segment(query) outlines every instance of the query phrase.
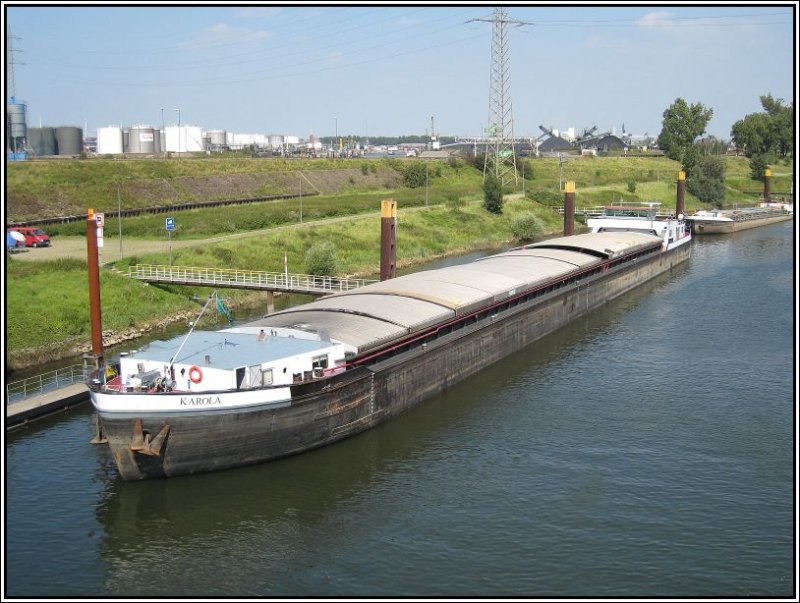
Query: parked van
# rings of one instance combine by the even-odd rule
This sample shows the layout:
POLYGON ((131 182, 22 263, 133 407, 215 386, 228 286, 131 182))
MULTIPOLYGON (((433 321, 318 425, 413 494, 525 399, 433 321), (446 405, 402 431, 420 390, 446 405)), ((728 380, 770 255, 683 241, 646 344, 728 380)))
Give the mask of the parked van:
POLYGON ((29 247, 46 247, 51 245, 50 238, 44 231, 37 227, 16 227, 7 229, 7 233, 13 230, 19 232, 25 237, 24 246, 29 247))

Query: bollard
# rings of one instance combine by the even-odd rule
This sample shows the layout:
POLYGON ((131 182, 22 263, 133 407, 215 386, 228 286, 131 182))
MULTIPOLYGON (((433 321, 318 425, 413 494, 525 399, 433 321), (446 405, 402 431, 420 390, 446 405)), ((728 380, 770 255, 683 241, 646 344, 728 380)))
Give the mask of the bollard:
POLYGON ((677 189, 676 210, 676 217, 680 219, 681 216, 685 214, 685 194, 686 176, 684 171, 678 171, 677 189))
POLYGON ((98 224, 93 209, 88 209, 86 225, 87 241, 87 254, 89 289, 92 353, 95 369, 99 369, 102 365, 103 348, 100 285, 98 249, 98 224))
POLYGON ((575 193, 576 188, 574 181, 569 181, 565 183, 564 208, 564 236, 570 236, 574 234, 575 193))
POLYGON ((396 273, 396 202, 390 199, 381 201, 381 257, 380 280, 387 280, 395 277, 396 273))

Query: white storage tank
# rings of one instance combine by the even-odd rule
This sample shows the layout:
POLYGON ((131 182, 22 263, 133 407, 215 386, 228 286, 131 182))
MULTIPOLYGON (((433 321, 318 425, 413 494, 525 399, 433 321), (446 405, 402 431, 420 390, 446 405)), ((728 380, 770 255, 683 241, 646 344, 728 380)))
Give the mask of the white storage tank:
POLYGON ((108 126, 106 127, 101 127, 97 129, 97 154, 123 154, 123 138, 122 129, 117 126, 108 126))
POLYGON ((277 135, 273 134, 268 136, 269 146, 274 150, 283 148, 284 140, 284 135, 277 135))
POLYGON ((180 139, 180 131, 178 126, 167 126, 165 129, 165 150, 168 152, 178 152, 178 147, 180 139))
POLYGON ((166 150, 170 153, 197 153, 203 151, 203 132, 198 126, 167 126, 165 136, 166 150))
POLYGON ((219 147, 227 145, 227 132, 224 130, 209 130, 207 133, 207 137, 209 144, 213 147, 219 147))
POLYGON ((197 126, 180 126, 183 131, 184 140, 180 141, 182 142, 180 152, 200 152, 204 151, 203 142, 202 129, 197 126))

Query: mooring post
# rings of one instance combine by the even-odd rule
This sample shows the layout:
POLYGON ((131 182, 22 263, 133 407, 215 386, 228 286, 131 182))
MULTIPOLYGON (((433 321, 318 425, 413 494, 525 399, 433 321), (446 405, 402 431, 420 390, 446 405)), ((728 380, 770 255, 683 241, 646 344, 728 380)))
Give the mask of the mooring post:
POLYGON ((686 176, 684 171, 678 171, 677 187, 676 210, 676 218, 680 219, 680 218, 685 212, 685 194, 686 176))
POLYGON ((101 304, 97 232, 99 228, 94 210, 90 208, 87 214, 86 230, 87 238, 87 257, 89 286, 92 351, 95 369, 99 369, 103 364, 102 318, 101 313, 101 304))
POLYGON ((395 277, 396 273, 396 202, 391 199, 381 201, 381 260, 380 277, 381 281, 390 279, 395 277))
POLYGON ((763 201, 766 203, 770 203, 771 199, 771 183, 772 171, 770 168, 766 168, 764 174, 764 184, 763 201))
POLYGON ((574 181, 569 181, 565 183, 564 206, 564 236, 570 236, 574 234, 575 193, 576 186, 574 181))

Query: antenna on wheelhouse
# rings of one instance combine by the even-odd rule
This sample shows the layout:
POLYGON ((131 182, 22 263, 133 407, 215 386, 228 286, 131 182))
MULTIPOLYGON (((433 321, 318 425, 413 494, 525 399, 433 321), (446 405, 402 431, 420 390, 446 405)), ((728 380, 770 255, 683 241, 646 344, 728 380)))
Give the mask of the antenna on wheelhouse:
POLYGON ((209 297, 198 316, 192 324, 190 329, 187 333, 178 349, 171 359, 167 368, 167 375, 169 375, 176 359, 204 313, 214 298, 215 300, 215 292, 208 296, 209 297))

